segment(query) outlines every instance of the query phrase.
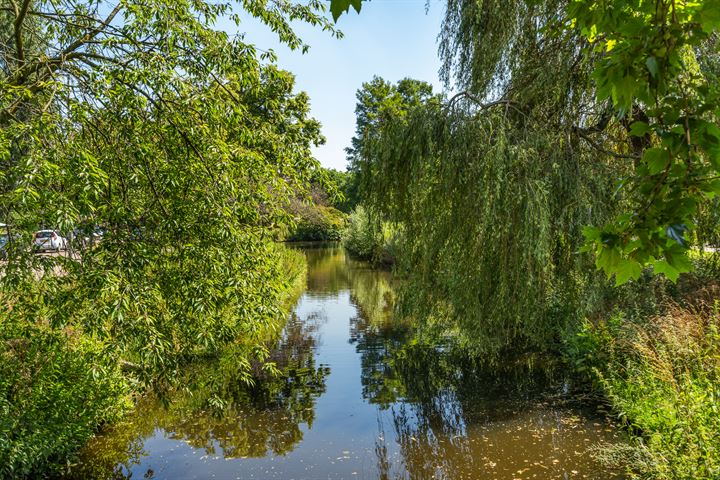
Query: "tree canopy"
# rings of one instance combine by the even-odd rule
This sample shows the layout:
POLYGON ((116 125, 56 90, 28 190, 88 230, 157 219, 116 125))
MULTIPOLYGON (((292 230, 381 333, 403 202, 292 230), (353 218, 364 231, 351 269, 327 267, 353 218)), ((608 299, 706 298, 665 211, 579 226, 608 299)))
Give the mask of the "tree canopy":
POLYGON ((231 351, 238 381, 252 382, 251 360, 267 357, 266 343, 282 322, 290 295, 304 276, 303 259, 272 242, 275 231, 288 220, 288 202, 306 193, 320 166, 311 154, 311 146, 323 142, 318 121, 309 117, 308 95, 294 91, 294 76, 274 66, 272 54, 220 29, 221 25, 238 25, 253 16, 268 26, 291 48, 308 48, 291 28, 291 21, 304 21, 335 33, 319 0, 302 3, 254 1, 146 0, 11 0, 0 5, 0 221, 5 225, 7 261, 0 263, 0 448, 0 475, 29 475, 43 464, 71 452, 101 423, 116 418, 123 410, 126 393, 162 379, 169 379, 189 359, 231 351), (57 256, 34 255, 32 233, 42 228, 54 229, 68 240, 69 250, 57 256), (104 231, 101 242, 87 241, 104 231))
MULTIPOLYGON (((445 81, 464 89, 463 101, 471 100, 473 111, 480 116, 492 108, 506 108, 542 119, 546 128, 558 129, 596 152, 596 162, 613 164, 616 170, 612 177, 622 209, 602 223, 587 225, 585 250, 595 253, 596 265, 619 283, 638 278, 646 265, 674 280, 691 267, 686 254, 693 241, 692 231, 704 206, 720 192, 718 177, 720 134, 718 127, 717 58, 718 4, 716 0, 678 4, 672 0, 634 1, 615 0, 591 1, 492 1, 448 0, 440 47, 445 81)), ((333 1, 333 12, 342 13, 352 6, 360 12, 361 2, 333 1)))
POLYGON ((557 344, 560 334, 599 306, 605 282, 593 272, 591 257, 578 252, 593 251, 595 267, 620 284, 639 278, 646 266, 674 281, 692 267, 687 253, 693 244, 702 244, 708 209, 719 191, 716 142, 718 103, 716 92, 717 64, 715 5, 713 1, 673 7, 674 1, 633 2, 497 1, 449 0, 440 37, 441 77, 459 92, 450 98, 432 95, 393 108, 392 87, 376 81, 363 87, 358 95, 358 129, 351 152, 363 182, 366 205, 405 229, 400 269, 409 279, 403 290, 401 306, 447 334, 480 347, 487 353, 545 351, 557 344), (376 106, 366 100, 377 97, 376 106))
MULTIPOLYGON (((288 25, 291 20, 303 20, 332 30, 318 1, 307 5, 247 1, 239 4, 190 1, 113 2, 69 0, 52 2, 26 1, 10 3, 0 11, 5 42, 1 47, 0 160, 4 166, 0 184, 0 215, 10 230, 10 258, 2 279, 5 286, 28 288, 40 270, 61 269, 65 275, 45 277, 53 307, 44 313, 55 326, 77 321, 87 328, 106 332, 144 317, 149 351, 156 367, 173 347, 169 329, 181 318, 197 334, 231 338, 227 327, 203 328, 204 322, 241 317, 259 324, 273 315, 273 309, 275 256, 268 247, 269 232, 286 219, 286 202, 306 188, 319 166, 310 153, 311 144, 322 143, 318 122, 308 117, 308 96, 293 92, 294 76, 262 61, 272 60, 272 54, 258 54, 255 47, 214 27, 220 20, 240 23, 244 15, 254 15, 274 30, 292 49, 305 46, 288 25), (76 243, 77 257, 36 257, 28 247, 32 232, 43 227, 55 228, 69 238, 82 238, 101 226, 106 238, 96 249, 76 243)), ((200 345, 215 340, 198 338, 200 345)))

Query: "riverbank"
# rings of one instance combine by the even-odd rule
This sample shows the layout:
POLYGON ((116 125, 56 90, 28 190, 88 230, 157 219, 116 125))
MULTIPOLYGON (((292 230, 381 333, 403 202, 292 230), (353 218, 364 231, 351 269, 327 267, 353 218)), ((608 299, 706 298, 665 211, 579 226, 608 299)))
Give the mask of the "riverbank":
POLYGON ((585 321, 579 333, 568 339, 566 357, 573 368, 591 381, 596 391, 601 392, 614 412, 632 434, 634 439, 630 444, 602 450, 601 457, 609 464, 630 466, 632 478, 647 478, 668 480, 720 479, 720 453, 716 439, 720 434, 720 321, 719 303, 720 283, 715 264, 698 261, 695 273, 686 275, 676 285, 660 279, 647 277, 620 289, 611 309, 603 315, 585 321))
MULTIPOLYGON (((598 454, 610 465, 626 469, 632 478, 715 480, 720 477, 720 453, 713 439, 720 435, 720 412, 717 407, 720 396, 720 339, 718 332, 720 277, 717 254, 710 252, 693 252, 694 272, 682 275, 677 284, 646 271, 640 279, 618 287, 593 272, 592 265, 576 269, 575 274, 546 284, 539 295, 537 285, 521 286, 536 294, 535 307, 529 313, 512 310, 517 294, 502 290, 503 302, 495 305, 505 313, 494 319, 484 317, 483 295, 491 299, 501 290, 494 275, 504 275, 501 268, 490 269, 475 259, 476 251, 442 244, 417 247, 416 255, 424 258, 426 248, 436 255, 420 268, 425 275, 418 275, 415 261, 402 263, 407 245, 393 246, 389 235, 382 234, 385 225, 361 208, 352 215, 345 244, 355 255, 372 261, 391 249, 400 274, 410 278, 411 283, 401 294, 401 311, 423 324, 424 337, 433 339, 448 336, 500 370, 518 364, 531 368, 552 363, 584 384, 584 389, 607 405, 631 434, 633 441, 618 448, 599 449, 598 454)), ((583 261, 573 253, 567 261, 583 261)), ((513 282, 522 285, 520 273, 513 282)))
MULTIPOLYGON (((113 329, 102 334, 81 315, 67 322, 60 322, 55 311, 42 301, 44 295, 53 294, 52 288, 64 288, 70 295, 75 287, 49 276, 27 287, 35 289, 38 295, 3 293, 4 317, 0 330, 0 478, 42 477, 62 470, 78 450, 100 427, 116 423, 135 408, 136 403, 147 389, 177 383, 176 374, 187 365, 201 359, 216 358, 232 362, 240 380, 252 381, 252 359, 261 359, 269 353, 262 345, 275 338, 283 327, 289 311, 303 290, 306 266, 303 254, 279 245, 269 245, 264 252, 263 270, 246 271, 259 281, 269 282, 259 305, 247 304, 239 311, 226 310, 224 315, 216 317, 222 310, 207 313, 208 317, 200 324, 172 322, 159 324, 161 319, 141 315, 132 321, 158 322, 133 329, 131 324, 115 317, 113 329), (148 357, 154 342, 170 343, 159 350, 162 356, 148 357), (265 309, 266 302, 272 302, 262 315, 254 315, 258 308, 265 309), (248 321, 248 314, 261 321, 248 321)), ((116 310, 123 312, 132 307, 127 305, 116 310)), ((86 308, 93 309, 91 301, 87 300, 86 308)), ((161 280, 148 278, 148 283, 161 280)))

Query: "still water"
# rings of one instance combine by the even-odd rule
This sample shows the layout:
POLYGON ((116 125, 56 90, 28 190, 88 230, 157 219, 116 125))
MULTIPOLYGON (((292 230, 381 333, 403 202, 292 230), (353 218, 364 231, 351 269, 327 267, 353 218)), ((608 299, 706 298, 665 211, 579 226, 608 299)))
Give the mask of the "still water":
POLYGON ((309 266, 307 286, 271 356, 284 375, 277 377, 264 373, 261 366, 253 366, 260 381, 251 389, 234 376, 233 361, 227 358, 210 367, 201 365, 187 372, 186 387, 168 398, 143 400, 131 418, 94 438, 71 473, 70 478, 157 479, 500 479, 604 479, 621 477, 598 464, 591 453, 598 445, 621 442, 619 434, 596 408, 580 407, 564 396, 562 384, 543 379, 498 378, 481 374, 468 362, 442 348, 420 347, 410 340, 411 326, 391 317, 394 295, 389 275, 347 258, 341 248, 305 248, 309 266))

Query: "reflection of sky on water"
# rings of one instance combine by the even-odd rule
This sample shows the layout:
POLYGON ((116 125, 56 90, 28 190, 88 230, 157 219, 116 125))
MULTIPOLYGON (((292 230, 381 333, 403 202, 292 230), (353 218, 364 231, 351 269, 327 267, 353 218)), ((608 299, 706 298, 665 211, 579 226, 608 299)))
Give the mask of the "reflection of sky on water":
POLYGON ((406 346, 407 328, 389 322, 391 296, 388 275, 347 260, 340 249, 308 249, 308 289, 294 310, 299 322, 290 322, 284 338, 286 345, 275 354, 295 358, 288 380, 263 392, 265 406, 230 409, 221 418, 192 410, 166 419, 161 409, 139 410, 145 430, 117 429, 98 441, 92 452, 119 450, 124 452, 126 461, 111 478, 226 479, 421 479, 612 478, 589 458, 587 450, 591 444, 614 438, 612 431, 604 422, 569 408, 559 408, 547 403, 534 389, 514 388, 496 380, 486 382, 473 376, 441 351, 406 346))

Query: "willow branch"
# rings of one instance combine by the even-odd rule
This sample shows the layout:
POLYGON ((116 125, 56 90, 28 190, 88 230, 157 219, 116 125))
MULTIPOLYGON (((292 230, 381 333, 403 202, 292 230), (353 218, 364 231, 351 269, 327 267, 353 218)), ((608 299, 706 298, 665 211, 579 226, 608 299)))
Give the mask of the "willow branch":
POLYGON ((594 140, 588 135, 586 130, 576 127, 574 130, 578 135, 581 139, 585 140, 588 144, 596 150, 607 155, 617 158, 638 160, 640 157, 637 155, 633 155, 623 154, 611 151, 604 148, 594 140))
POLYGON ((447 109, 452 109, 456 103, 463 99, 467 99, 476 104, 478 108, 482 110, 498 106, 504 106, 512 108, 525 117, 525 113, 517 107, 518 103, 507 99, 502 99, 486 103, 483 103, 478 97, 467 91, 456 93, 447 103, 447 109))

